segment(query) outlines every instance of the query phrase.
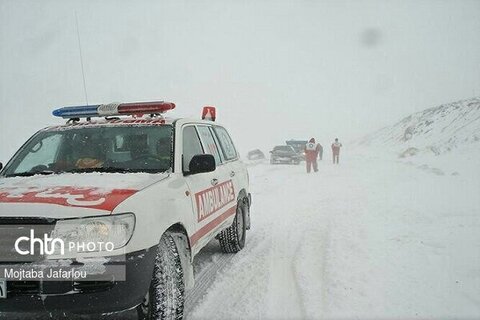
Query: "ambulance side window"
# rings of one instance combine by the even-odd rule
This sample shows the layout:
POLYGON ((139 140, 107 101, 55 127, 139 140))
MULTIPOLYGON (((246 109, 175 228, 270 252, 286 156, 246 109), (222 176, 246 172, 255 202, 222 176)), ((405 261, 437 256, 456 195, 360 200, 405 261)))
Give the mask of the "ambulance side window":
POLYGON ((218 148, 213 136, 208 126, 197 126, 197 128, 205 148, 205 152, 214 156, 217 167, 220 163, 221 165, 221 160, 218 148))
POLYGON ((222 127, 215 126, 214 129, 220 143, 221 147, 223 151, 223 154, 227 160, 233 160, 237 158, 238 156, 236 150, 230 137, 227 131, 222 127))
POLYGON ((183 172, 189 172, 189 164, 193 156, 200 154, 205 154, 204 153, 197 131, 194 126, 188 126, 183 129, 183 172))

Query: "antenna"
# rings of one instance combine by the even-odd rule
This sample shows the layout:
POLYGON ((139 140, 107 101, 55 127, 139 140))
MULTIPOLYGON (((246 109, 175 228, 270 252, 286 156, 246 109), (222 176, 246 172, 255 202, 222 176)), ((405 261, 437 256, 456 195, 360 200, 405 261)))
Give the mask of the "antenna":
POLYGON ((75 15, 76 27, 78 41, 79 49, 80 60, 82 73, 84 90, 85 98, 87 107, 89 105, 88 100, 88 96, 87 92, 85 74, 84 70, 83 59, 82 50, 80 37, 78 20, 77 11, 75 11, 75 15))

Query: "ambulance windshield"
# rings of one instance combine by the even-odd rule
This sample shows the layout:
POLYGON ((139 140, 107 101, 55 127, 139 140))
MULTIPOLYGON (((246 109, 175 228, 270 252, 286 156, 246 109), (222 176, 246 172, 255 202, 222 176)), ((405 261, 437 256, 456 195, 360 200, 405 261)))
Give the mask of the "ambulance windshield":
POLYGON ((21 148, 3 171, 3 175, 7 177, 16 176, 29 176, 37 174, 51 174, 89 172, 144 172, 155 173, 168 171, 172 164, 172 125, 142 126, 128 126, 124 125, 118 126, 106 125, 104 126, 62 127, 39 132, 34 136, 21 148))

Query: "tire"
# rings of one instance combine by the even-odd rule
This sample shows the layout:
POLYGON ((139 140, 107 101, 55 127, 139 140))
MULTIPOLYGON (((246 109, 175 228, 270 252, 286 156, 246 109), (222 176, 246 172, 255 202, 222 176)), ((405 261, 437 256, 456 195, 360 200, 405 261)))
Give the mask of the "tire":
POLYGON ((178 320, 183 319, 184 304, 185 298, 185 288, 183 276, 183 272, 180 257, 174 239, 169 233, 165 233, 161 238, 156 257, 150 288, 145 298, 144 302, 137 307, 138 320, 178 320))
POLYGON ((246 212, 244 201, 240 200, 237 204, 236 214, 232 225, 224 230, 220 233, 218 238, 223 252, 228 253, 236 253, 243 249, 245 244, 246 232, 245 214, 246 212))

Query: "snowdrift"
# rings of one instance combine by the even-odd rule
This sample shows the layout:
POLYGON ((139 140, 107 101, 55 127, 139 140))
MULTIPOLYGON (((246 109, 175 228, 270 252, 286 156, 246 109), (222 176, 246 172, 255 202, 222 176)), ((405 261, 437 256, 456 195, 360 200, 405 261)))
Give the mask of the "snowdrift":
POLYGON ((392 126, 386 127, 363 138, 359 143, 364 146, 381 147, 387 147, 393 150, 401 157, 409 157, 417 155, 419 153, 429 153, 437 155, 444 154, 456 149, 474 149, 480 147, 480 97, 469 99, 451 103, 445 104, 416 113, 406 117, 392 126))

